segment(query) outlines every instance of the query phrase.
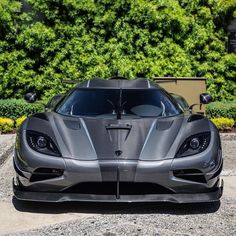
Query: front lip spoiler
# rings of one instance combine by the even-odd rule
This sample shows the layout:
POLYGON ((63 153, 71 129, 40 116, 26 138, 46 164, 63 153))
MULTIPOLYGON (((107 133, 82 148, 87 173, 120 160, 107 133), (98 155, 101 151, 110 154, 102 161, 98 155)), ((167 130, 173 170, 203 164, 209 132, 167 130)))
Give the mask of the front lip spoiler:
POLYGON ((120 195, 118 199, 115 195, 103 195, 83 194, 67 193, 39 192, 21 191, 18 186, 15 185, 13 180, 14 197, 19 200, 27 201, 44 202, 62 202, 69 201, 92 202, 163 202, 182 203, 186 203, 209 202, 213 202, 218 201, 221 197, 223 193, 223 179, 220 186, 216 188, 216 190, 212 192, 202 193, 180 194, 159 194, 137 195, 120 195))

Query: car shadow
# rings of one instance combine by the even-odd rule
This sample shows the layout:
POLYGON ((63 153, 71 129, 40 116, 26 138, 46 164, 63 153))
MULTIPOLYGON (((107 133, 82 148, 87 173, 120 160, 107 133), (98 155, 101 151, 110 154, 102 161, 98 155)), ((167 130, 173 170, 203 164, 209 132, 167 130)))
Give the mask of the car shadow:
POLYGON ((40 213, 49 214, 72 213, 100 214, 167 214, 178 215, 201 214, 205 214, 217 212, 220 207, 221 203, 220 201, 209 203, 189 203, 185 204, 169 203, 106 203, 96 202, 98 203, 90 202, 70 202, 54 203, 34 202, 30 202, 20 201, 13 197, 12 202, 16 210, 23 212, 40 213))

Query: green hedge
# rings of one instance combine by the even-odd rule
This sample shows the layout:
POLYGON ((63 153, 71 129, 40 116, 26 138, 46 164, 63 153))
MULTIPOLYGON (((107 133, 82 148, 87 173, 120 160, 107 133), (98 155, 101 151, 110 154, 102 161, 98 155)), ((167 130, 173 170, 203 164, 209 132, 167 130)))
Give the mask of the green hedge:
POLYGON ((120 0, 116 1, 100 0, 0 0, 0 98, 21 98, 22 94, 34 91, 39 93, 40 99, 49 99, 53 94, 63 93, 72 86, 61 83, 63 79, 76 80, 85 80, 96 77, 106 78, 118 74, 133 79, 137 77, 145 77, 152 78, 158 76, 195 76, 206 77, 208 91, 215 100, 233 100, 236 95, 236 72, 235 68, 236 60, 236 54, 226 52, 225 43, 228 36, 227 27, 236 15, 236 7, 235 0, 154 0, 120 0))
POLYGON ((235 101, 221 102, 214 102, 208 105, 207 104, 206 110, 206 114, 209 118, 222 117, 229 118, 233 118, 235 122, 236 120, 236 99, 235 101))
POLYGON ((21 99, 17 100, 18 99, 9 99, 1 100, 0 98, 0 117, 5 117, 13 119, 16 119, 24 115, 30 115, 34 113, 39 112, 43 110, 43 106, 40 104, 31 104, 21 99))

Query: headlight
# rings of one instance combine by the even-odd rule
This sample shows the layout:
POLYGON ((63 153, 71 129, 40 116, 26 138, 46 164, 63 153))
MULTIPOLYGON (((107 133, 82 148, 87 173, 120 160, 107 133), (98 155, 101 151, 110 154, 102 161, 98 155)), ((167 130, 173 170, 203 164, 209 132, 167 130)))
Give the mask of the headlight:
POLYGON ((38 132, 32 131, 27 131, 26 134, 27 141, 29 146, 34 150, 41 153, 49 155, 57 156, 61 156, 60 152, 57 147, 56 145, 49 136, 46 135, 38 132))
POLYGON ((47 147, 47 143, 48 143, 46 138, 42 136, 40 136, 36 138, 36 143, 39 148, 46 148, 47 147))
POLYGON ((210 142, 210 132, 203 132, 205 133, 201 133, 191 136, 184 141, 184 142, 179 149, 176 156, 177 158, 182 157, 184 157, 194 155, 203 152, 208 146, 210 142))

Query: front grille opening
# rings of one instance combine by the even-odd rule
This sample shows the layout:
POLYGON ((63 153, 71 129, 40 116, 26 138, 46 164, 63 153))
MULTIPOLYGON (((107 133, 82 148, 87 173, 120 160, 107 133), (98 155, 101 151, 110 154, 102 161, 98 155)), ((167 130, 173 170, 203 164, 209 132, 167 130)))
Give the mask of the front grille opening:
POLYGON ((157 184, 151 183, 137 183, 125 182, 121 182, 119 191, 120 195, 137 195, 156 194, 170 194, 174 192, 162 186, 157 184))
POLYGON ((181 170, 175 170, 173 171, 173 175, 178 178, 179 178, 190 181, 201 183, 206 183, 206 179, 204 174, 199 170, 195 169, 183 169, 181 170))
POLYGON ((54 178, 62 176, 64 172, 65 171, 61 169, 49 168, 39 168, 35 170, 31 176, 30 181, 31 182, 41 181, 54 178))
POLYGON ((117 187, 117 183, 115 182, 83 182, 85 183, 80 183, 71 187, 70 187, 63 191, 64 192, 69 193, 88 194, 107 195, 116 195, 117 187))
POLYGON ((144 183, 124 182, 120 182, 118 186, 116 182, 84 182, 86 183, 81 183, 71 187, 63 191, 63 192, 70 193, 87 194, 104 195, 117 195, 119 189, 119 195, 137 195, 156 194, 167 194, 172 193, 174 192, 170 190, 159 185, 151 183, 144 183))

